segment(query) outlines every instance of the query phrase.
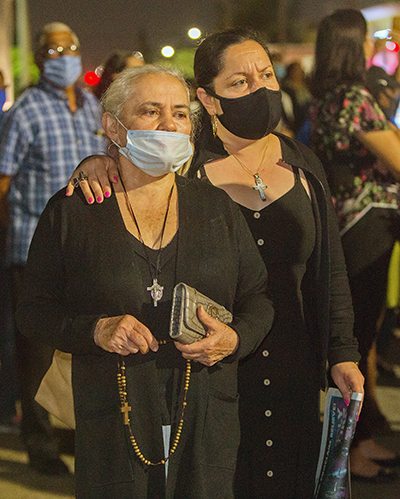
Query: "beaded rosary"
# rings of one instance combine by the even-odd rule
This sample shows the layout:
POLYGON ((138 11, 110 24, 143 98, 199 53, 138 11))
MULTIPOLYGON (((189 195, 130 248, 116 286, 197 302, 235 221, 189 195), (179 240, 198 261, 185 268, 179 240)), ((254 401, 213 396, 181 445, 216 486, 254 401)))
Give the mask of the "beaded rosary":
MULTIPOLYGON (((149 466, 156 466, 161 464, 165 464, 176 450, 181 436, 184 420, 184 415, 187 403, 187 394, 189 386, 191 371, 191 361, 187 359, 186 367, 184 389, 184 393, 181 414, 175 438, 167 457, 158 462, 154 463, 144 457, 138 445, 134 436, 130 422, 129 413, 131 409, 128 402, 127 395, 126 364, 122 356, 119 356, 118 365, 118 375, 117 373, 118 387, 121 404, 121 413, 123 414, 124 424, 128 426, 131 444, 137 457, 145 464, 149 466)), ((168 340, 161 340, 158 345, 165 345, 168 340)))

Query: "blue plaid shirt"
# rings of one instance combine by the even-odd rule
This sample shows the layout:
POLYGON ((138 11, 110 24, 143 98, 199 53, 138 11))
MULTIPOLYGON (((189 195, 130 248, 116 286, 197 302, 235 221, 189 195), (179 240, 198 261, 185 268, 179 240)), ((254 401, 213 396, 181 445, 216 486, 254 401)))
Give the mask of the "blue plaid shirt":
POLYGON ((75 113, 71 112, 64 92, 55 88, 41 79, 37 85, 26 90, 15 103, 10 110, 3 114, 0 127, 0 173, 11 177, 9 195, 9 224, 6 257, 6 264, 25 265, 29 246, 40 216, 51 196, 66 185, 71 174, 81 160, 89 155, 105 152, 105 139, 99 134, 101 113, 97 98, 76 86, 78 108, 75 113))

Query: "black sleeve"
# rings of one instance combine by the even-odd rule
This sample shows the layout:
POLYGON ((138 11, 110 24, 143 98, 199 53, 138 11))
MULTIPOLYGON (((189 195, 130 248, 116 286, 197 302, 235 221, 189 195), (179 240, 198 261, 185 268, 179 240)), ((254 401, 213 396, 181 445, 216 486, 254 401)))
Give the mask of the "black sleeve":
POLYGON ((327 193, 328 215, 329 247, 331 264, 330 289, 331 293, 330 312, 330 332, 328 350, 328 361, 330 366, 341 362, 350 361, 357 362, 360 358, 358 351, 358 342, 353 333, 354 317, 351 294, 348 279, 346 266, 339 232, 337 216, 332 203, 332 199, 327 185, 326 184, 327 193))
MULTIPOLYGON (((88 353, 103 354, 105 351, 95 345, 93 337, 96 323, 102 317, 98 315, 74 315, 73 307, 70 307, 66 298, 67 277, 65 273, 63 247, 69 235, 67 216, 65 212, 64 190, 50 200, 41 216, 32 241, 24 274, 24 282, 22 294, 17 310, 16 318, 19 330, 26 336, 31 337, 65 352, 76 353, 88 353)), ((77 202, 71 198, 72 203, 77 202)))
POLYGON ((358 343, 353 333, 354 316, 350 289, 348 279, 347 270, 340 237, 337 216, 332 202, 332 198, 322 164, 316 156, 304 144, 299 144, 305 158, 323 187, 327 212, 328 248, 330 263, 329 287, 330 291, 329 324, 328 359, 329 365, 347 361, 358 361, 360 357, 358 350, 358 343))

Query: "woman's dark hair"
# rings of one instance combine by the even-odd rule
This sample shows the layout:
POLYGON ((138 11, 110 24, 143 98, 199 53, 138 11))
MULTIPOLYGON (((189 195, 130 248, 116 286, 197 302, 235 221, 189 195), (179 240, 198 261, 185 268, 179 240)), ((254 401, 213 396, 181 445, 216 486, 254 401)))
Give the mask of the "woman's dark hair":
POLYGON ((112 52, 104 64, 102 74, 99 81, 95 87, 93 88, 93 92, 99 100, 112 82, 114 74, 122 72, 125 68, 129 58, 138 54, 138 58, 142 55, 138 52, 115 50, 117 51, 112 52))
POLYGON ((364 44, 367 32, 367 24, 361 12, 353 9, 340 9, 323 19, 319 26, 315 54, 315 64, 311 82, 311 91, 315 97, 320 98, 328 91, 342 84, 352 85, 365 83, 366 65, 364 49, 364 44))
POLYGON ((198 87, 214 91, 214 80, 219 75, 223 68, 223 57, 225 52, 230 46, 240 44, 250 40, 254 41, 260 44, 267 53, 271 60, 271 57, 266 44, 260 34, 252 30, 244 28, 234 28, 224 31, 215 33, 205 38, 201 43, 197 49, 194 60, 194 73, 196 81, 198 87))

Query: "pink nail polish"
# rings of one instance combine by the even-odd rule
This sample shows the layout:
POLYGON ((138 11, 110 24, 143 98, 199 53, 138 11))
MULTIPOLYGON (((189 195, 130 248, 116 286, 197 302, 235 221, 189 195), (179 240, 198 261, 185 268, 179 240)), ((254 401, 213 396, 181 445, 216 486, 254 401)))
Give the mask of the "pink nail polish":
POLYGON ((113 178, 115 182, 118 182, 118 178, 119 177, 115 176, 113 178))
POLYGON ((357 423, 359 420, 359 414, 357 417, 357 423))
POLYGON ((66 191, 66 195, 69 195, 69 191, 66 191))
POLYGON ((104 192, 106 193, 104 194, 106 198, 110 197, 110 192, 106 191, 108 192, 104 192))
POLYGON ((102 200, 103 199, 99 196, 97 199, 98 202, 101 202, 102 200))
POLYGON ((349 400, 347 399, 344 400, 346 407, 350 406, 349 405, 349 400))
POLYGON ((93 198, 89 198, 88 202, 91 204, 92 202, 93 204, 93 198))

